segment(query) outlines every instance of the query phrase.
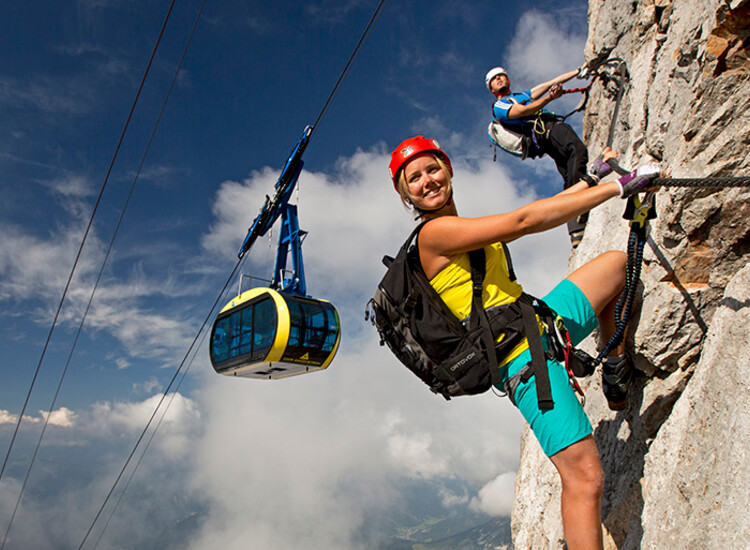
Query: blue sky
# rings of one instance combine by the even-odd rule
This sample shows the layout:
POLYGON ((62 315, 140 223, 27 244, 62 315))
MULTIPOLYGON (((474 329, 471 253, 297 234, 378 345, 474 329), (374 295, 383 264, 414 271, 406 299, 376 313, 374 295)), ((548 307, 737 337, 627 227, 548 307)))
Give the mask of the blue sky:
MULTIPOLYGON (((505 211, 562 188, 551 160, 521 162, 499 152, 495 163, 485 133, 492 99, 482 83, 486 70, 500 63, 510 71, 513 88, 526 88, 582 64, 587 5, 583 2, 398 2, 390 0, 307 149, 298 198, 301 226, 310 232, 304 246, 308 291, 337 305, 344 327, 341 351, 327 371, 276 382, 228 379, 214 374, 202 346, 135 479, 157 501, 201 502, 204 519, 191 547, 240 547, 251 536, 259 548, 355 548, 361 519, 398 499, 399 480, 463 480, 470 489, 466 494, 444 494, 446 506, 459 504, 494 514, 508 513, 522 421, 506 401, 488 395, 444 403, 384 351, 361 313, 383 272, 380 257, 398 248, 413 223, 393 192, 387 174, 388 153, 404 138, 419 133, 438 138, 454 160, 457 203, 463 215, 505 211), (311 538, 306 528, 320 519, 309 508, 339 520, 311 538)), ((65 379, 40 454, 12 530, 8 548, 30 548, 58 536, 76 546, 232 268, 237 249, 303 127, 314 121, 376 5, 374 1, 279 3, 231 0, 208 2, 144 166, 65 379), (66 504, 83 510, 73 517, 66 504)), ((78 247, 169 4, 128 0, 84 0, 76 2, 5 3, 0 9, 0 187, 0 354, 0 449, 5 453, 78 247)), ((0 524, 4 532, 44 416, 50 404, 82 313, 200 3, 192 0, 176 4, 113 170, 34 389, 9 470, 0 482, 0 524)), ((529 291, 542 294, 564 275, 568 251, 567 237, 562 229, 512 245, 518 273, 529 291)), ((255 243, 244 272, 269 277, 275 237, 255 243)), ((156 516, 124 497, 119 513, 133 522, 156 522, 156 516)), ((127 530, 127 520, 111 522, 112 540, 127 530)), ((567 113, 575 99, 554 106, 567 113)), ((163 517, 185 512, 175 504, 163 517)))

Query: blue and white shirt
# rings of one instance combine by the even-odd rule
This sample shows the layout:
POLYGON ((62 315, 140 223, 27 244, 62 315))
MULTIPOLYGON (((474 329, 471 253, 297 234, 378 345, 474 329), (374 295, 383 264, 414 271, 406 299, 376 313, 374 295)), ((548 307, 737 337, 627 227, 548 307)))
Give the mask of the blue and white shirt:
MULTIPOLYGON (((521 92, 513 93, 498 99, 493 107, 493 116, 500 122, 509 126, 527 127, 532 124, 538 113, 534 113, 533 115, 524 117, 511 118, 509 115, 510 108, 518 104, 525 105, 535 100, 531 95, 531 90, 527 90, 521 92)), ((540 109, 540 112, 550 112, 545 109, 540 109)))

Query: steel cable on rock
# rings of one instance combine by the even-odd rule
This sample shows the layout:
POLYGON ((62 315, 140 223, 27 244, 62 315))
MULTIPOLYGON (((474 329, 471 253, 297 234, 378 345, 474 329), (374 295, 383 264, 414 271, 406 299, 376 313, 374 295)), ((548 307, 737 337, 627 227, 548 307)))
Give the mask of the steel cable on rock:
POLYGON ((750 177, 744 176, 736 177, 715 177, 693 178, 655 178, 653 181, 654 186, 692 188, 704 187, 707 188, 731 188, 750 187, 750 177))

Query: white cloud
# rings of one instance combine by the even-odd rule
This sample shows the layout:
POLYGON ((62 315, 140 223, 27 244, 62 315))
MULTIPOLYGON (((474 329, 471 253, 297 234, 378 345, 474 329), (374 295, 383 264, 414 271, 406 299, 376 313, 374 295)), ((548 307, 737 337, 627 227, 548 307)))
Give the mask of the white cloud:
MULTIPOLYGON (((40 424, 49 416, 48 425, 66 428, 73 427, 78 416, 75 412, 65 407, 61 407, 51 412, 43 410, 38 410, 39 416, 24 415, 23 423, 40 424)), ((19 418, 18 414, 13 414, 6 410, 0 410, 0 425, 7 424, 16 424, 19 418)))
POLYGON ((565 21, 540 11, 532 10, 522 15, 516 27, 516 32, 507 50, 506 63, 515 89, 525 89, 567 71, 574 69, 584 63, 583 50, 586 39, 585 33, 566 28, 565 21))
MULTIPOLYGON (((30 234, 17 227, 1 223, 0 228, 4 236, 0 245, 0 299, 23 299, 39 293, 51 293, 53 288, 58 294, 64 285, 67 274, 59 270, 50 270, 50 266, 56 264, 60 257, 74 257, 82 235, 76 228, 68 231, 56 234, 54 239, 41 238, 30 234)), ((83 257, 81 263, 81 269, 85 272, 92 267, 83 257)))
MULTIPOLYGON (((51 324, 69 275, 69 270, 79 249, 90 206, 86 202, 87 183, 81 178, 73 177, 49 182, 44 186, 52 191, 54 203, 64 205, 58 213, 57 228, 49 235, 35 235, 36 226, 28 228, 9 224, 0 224, 4 238, 0 243, 0 301, 23 303, 25 317, 46 328, 51 324), (61 263, 61 258, 69 259, 70 264, 61 263)), ((181 314, 185 307, 171 307, 165 312, 151 304, 153 297, 190 294, 190 285, 178 284, 173 275, 161 273, 159 278, 145 276, 138 266, 133 267, 125 280, 112 277, 112 255, 110 264, 98 286, 95 298, 87 315, 86 328, 108 332, 123 344, 131 356, 140 357, 170 356, 177 350, 185 350, 190 343, 193 327, 181 314)), ((90 230, 58 320, 60 324, 78 327, 103 261, 106 245, 94 225, 90 230)), ((128 365, 127 358, 113 358, 118 369, 128 365)), ((2 315, 13 315, 13 309, 5 308, 2 315)), ((142 254, 148 246, 139 246, 142 254)))
POLYGON ((445 488, 441 488, 439 492, 441 498, 441 502, 444 507, 447 508, 466 505, 469 501, 469 494, 465 491, 460 494, 458 494, 445 488))
POLYGON ((362 4, 362 0, 351 0, 343 5, 337 2, 332 2, 329 0, 322 0, 317 2, 309 2, 304 5, 304 12, 309 16, 311 24, 321 24, 328 27, 340 24, 345 20, 349 12, 357 8, 362 4))
MULTIPOLYGON (((345 346, 327 371, 279 381, 262 381, 210 376, 201 391, 201 408, 205 413, 204 438, 197 442, 197 462, 189 478, 193 489, 207 496, 212 503, 210 515, 192 548, 203 548, 210 542, 227 550, 245 548, 248 540, 254 540, 259 550, 279 548, 334 549, 365 548, 355 538, 364 519, 389 508, 408 479, 433 480, 456 478, 482 484, 517 465, 521 418, 507 401, 490 395, 446 401, 430 393, 420 380, 396 362, 387 350, 377 345, 373 334, 366 334, 345 346)), ((443 497, 445 506, 459 505, 458 495, 443 497)))
POLYGON ((13 424, 17 423, 19 418, 17 414, 13 414, 6 410, 0 410, 0 425, 5 424, 13 424))
MULTIPOLYGON (((107 429, 111 427, 124 428, 129 431, 142 429, 151 417, 157 405, 162 399, 162 394, 157 394, 139 402, 101 402, 94 405, 93 416, 102 429, 107 429)), ((200 418, 200 413, 195 403, 190 399, 178 394, 171 394, 164 400, 163 404, 170 403, 162 422, 166 425, 180 425, 200 418)), ((162 417, 161 413, 157 416, 157 420, 162 417)), ((164 407, 160 411, 164 411, 164 407)))
POLYGON ((395 464, 397 469, 404 475, 417 478, 432 478, 450 473, 448 469, 449 465, 446 457, 438 454, 433 444, 433 435, 429 433, 416 433, 405 426, 403 418, 392 417, 386 420, 386 438, 389 457, 395 464))
POLYGON ((47 425, 68 428, 72 428, 78 416, 75 412, 65 407, 63 407, 50 413, 47 411, 39 411, 40 416, 44 419, 47 419, 47 425))
POLYGON ((74 114, 80 114, 88 111, 94 103, 95 90, 74 79, 43 77, 38 76, 29 83, 19 79, 5 78, 0 79, 0 105, 26 110, 30 108, 44 112, 74 114))
POLYGON ((133 389, 137 392, 141 393, 150 394, 162 391, 163 389, 161 381, 154 377, 152 377, 140 384, 134 384, 133 389))
POLYGON ((480 489, 477 497, 472 499, 471 504, 472 508, 486 513, 491 516, 509 516, 511 512, 514 497, 515 477, 515 472, 504 472, 480 489))
MULTIPOLYGON (((141 402, 120 402, 94 405, 91 409, 74 412, 64 407, 50 414, 50 426, 66 429, 48 429, 9 535, 10 547, 40 548, 77 547, 81 542, 123 467, 124 461, 153 410, 158 395, 141 402)), ((143 546, 160 534, 176 530, 170 535, 174 540, 178 523, 195 510, 185 488, 185 465, 192 455, 190 449, 201 427, 200 415, 194 402, 177 393, 146 454, 141 458, 148 436, 141 444, 117 485, 107 506, 92 532, 88 544, 93 544, 106 522, 108 526, 105 536, 107 547, 143 546), (109 516, 117 502, 118 508, 109 523, 109 516), (127 483, 127 492, 120 498, 127 483)), ((0 485, 0 516, 7 520, 14 510, 30 455, 38 434, 22 430, 11 460, 0 485)), ((7 418, 7 413, 0 413, 0 418, 7 418)))

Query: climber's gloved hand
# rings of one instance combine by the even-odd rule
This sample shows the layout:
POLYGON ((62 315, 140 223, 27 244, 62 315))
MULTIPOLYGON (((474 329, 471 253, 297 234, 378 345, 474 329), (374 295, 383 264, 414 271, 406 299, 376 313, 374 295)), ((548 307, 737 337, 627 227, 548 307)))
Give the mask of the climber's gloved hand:
POLYGON ((591 165, 588 172, 583 178, 587 182, 590 187, 598 184, 601 179, 609 175, 617 165, 615 160, 618 155, 617 151, 610 148, 611 147, 606 147, 600 155, 598 155, 591 165), (609 164, 611 160, 613 164, 609 164))
POLYGON ((617 182, 620 187, 620 197, 625 198, 641 192, 652 186, 652 181, 660 176, 660 167, 657 165, 644 165, 629 173, 619 178, 617 182))
POLYGON ((590 69, 586 63, 585 63, 580 67, 578 69, 577 79, 586 79, 590 78, 591 74, 591 70, 590 69))
POLYGON ((605 161, 604 154, 600 154, 592 163, 587 174, 597 183, 603 178, 610 174, 613 170, 609 163, 610 158, 605 161))

